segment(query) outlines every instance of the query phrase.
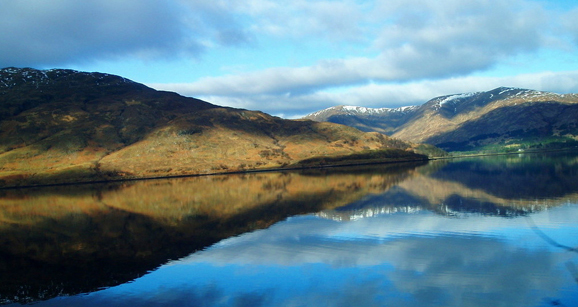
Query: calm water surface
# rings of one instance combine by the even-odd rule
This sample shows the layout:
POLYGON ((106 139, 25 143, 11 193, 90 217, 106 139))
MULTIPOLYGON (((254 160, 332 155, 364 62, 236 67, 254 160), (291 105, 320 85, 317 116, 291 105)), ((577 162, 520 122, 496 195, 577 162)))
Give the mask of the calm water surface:
POLYGON ((404 164, 289 172, 207 177, 0 191, 0 304, 8 306, 31 304, 38 306, 578 306, 578 153, 556 153, 501 156, 435 161, 425 164, 404 164))

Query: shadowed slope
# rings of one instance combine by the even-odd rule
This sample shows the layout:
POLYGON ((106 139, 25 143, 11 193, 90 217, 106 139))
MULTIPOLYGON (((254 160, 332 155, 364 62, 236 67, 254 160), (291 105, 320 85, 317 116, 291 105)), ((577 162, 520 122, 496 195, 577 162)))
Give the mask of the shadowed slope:
POLYGON ((498 144, 504 146, 513 146, 520 149, 520 143, 527 143, 533 145, 543 142, 549 142, 556 138, 560 142, 568 142, 567 146, 574 146, 574 138, 578 137, 578 96, 573 94, 565 95, 523 89, 509 88, 498 88, 493 91, 445 96, 432 99, 421 107, 421 114, 412 119, 402 126, 392 136, 414 142, 423 142, 435 145, 447 150, 474 150, 487 145, 498 144))

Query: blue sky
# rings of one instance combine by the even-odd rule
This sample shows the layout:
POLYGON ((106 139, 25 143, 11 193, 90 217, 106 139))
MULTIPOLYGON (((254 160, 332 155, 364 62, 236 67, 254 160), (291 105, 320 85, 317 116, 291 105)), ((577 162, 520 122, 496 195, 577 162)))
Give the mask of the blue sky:
POLYGON ((216 104, 264 111, 274 115, 292 118, 335 105, 356 105, 368 107, 395 107, 420 104, 439 95, 488 90, 501 86, 512 86, 563 93, 578 92, 578 5, 575 1, 485 0, 318 0, 244 0, 234 1, 212 0, 36 0, 32 2, 17 0, 1 0, 0 5, 0 67, 67 68, 116 74, 153 87, 203 99, 216 104))

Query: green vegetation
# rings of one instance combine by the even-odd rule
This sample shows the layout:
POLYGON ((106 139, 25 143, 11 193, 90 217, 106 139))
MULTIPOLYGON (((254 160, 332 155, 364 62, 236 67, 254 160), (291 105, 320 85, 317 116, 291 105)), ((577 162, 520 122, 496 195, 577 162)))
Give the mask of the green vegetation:
POLYGON ((578 141, 572 138, 568 137, 550 136, 552 137, 532 137, 506 141, 498 143, 475 147, 460 146, 457 144, 451 147, 451 155, 480 154, 490 154, 494 153, 498 154, 505 153, 511 153, 529 151, 542 151, 566 149, 578 147, 578 141))
POLYGON ((364 151, 347 155, 325 156, 315 157, 302 160, 297 163, 296 166, 309 166, 313 167, 317 166, 334 165, 349 165, 354 164, 379 163, 405 161, 428 160, 427 156, 409 151, 398 149, 389 148, 380 150, 364 151))
POLYGON ((433 145, 427 144, 417 144, 411 149, 415 152, 419 154, 425 155, 431 158, 441 157, 445 157, 450 155, 445 151, 433 145))

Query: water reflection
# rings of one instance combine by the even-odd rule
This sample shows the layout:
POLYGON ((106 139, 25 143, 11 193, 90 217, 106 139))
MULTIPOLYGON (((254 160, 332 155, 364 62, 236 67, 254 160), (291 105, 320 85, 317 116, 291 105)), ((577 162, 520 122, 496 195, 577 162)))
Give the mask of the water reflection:
POLYGON ((578 160, 575 154, 561 153, 554 153, 546 155, 493 156, 461 159, 432 163, 419 169, 420 176, 412 176, 383 193, 367 196, 360 200, 330 211, 322 212, 322 216, 339 220, 347 220, 394 212, 410 212, 418 210, 427 210, 449 216, 463 216, 475 214, 492 215, 508 217, 520 216, 568 203, 574 203, 578 197, 578 160))
MULTIPOLYGON (((565 306, 574 306, 578 301, 576 294, 577 286, 564 266, 569 262, 576 262, 576 255, 541 243, 527 226, 524 217, 512 219, 478 216, 461 219, 449 219, 426 211, 417 213, 386 215, 344 223, 310 216, 295 217, 264 230, 260 230, 222 241, 208 249, 170 263, 133 282, 81 297, 64 298, 47 302, 47 306, 73 305, 94 306, 158 305, 185 306, 422 306, 525 306, 548 305, 553 302, 563 302, 565 306)), ((578 209, 574 206, 565 206, 534 214, 533 219, 559 240, 576 244, 578 209), (548 229, 557 224, 566 226, 559 231, 548 229)))
POLYGON ((0 295, 4 303, 44 300, 57 296, 94 291, 102 287, 116 286, 86 295, 55 298, 42 302, 43 306, 157 305, 188 306, 377 306, 392 305, 415 306, 522 306, 578 303, 576 282, 569 267, 576 263, 576 253, 552 244, 536 233, 537 229, 560 245, 577 247, 578 160, 574 154, 493 157, 432 162, 426 165, 406 164, 349 169, 342 168, 304 172, 272 173, 135 182, 120 184, 3 191, 0 207, 0 295))
POLYGON ((129 281, 142 275, 171 259, 177 259, 225 238, 256 229, 267 227, 289 216, 308 213, 341 206, 370 193, 378 193, 412 175, 419 164, 408 164, 376 166, 347 172, 343 168, 332 172, 322 171, 267 173, 144 181, 115 184, 56 187, 1 191, 0 216, 0 302, 31 302, 56 296, 87 292, 129 281))

